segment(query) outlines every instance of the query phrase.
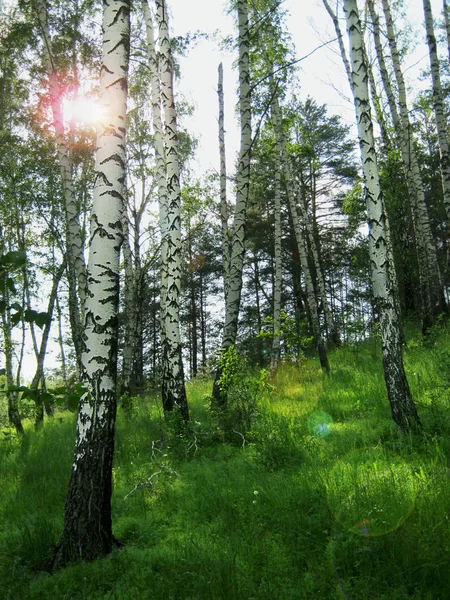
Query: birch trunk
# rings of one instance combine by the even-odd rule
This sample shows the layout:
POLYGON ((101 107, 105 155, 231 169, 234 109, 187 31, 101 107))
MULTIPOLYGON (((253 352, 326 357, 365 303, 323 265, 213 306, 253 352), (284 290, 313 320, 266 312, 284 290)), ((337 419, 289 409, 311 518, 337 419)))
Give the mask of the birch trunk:
POLYGON ((275 205, 274 218, 274 244, 275 272, 273 292, 273 336, 271 356, 270 371, 273 376, 279 364, 281 348, 281 295, 282 273, 282 241, 281 218, 281 155, 277 147, 275 162, 274 185, 274 201, 275 205))
MULTIPOLYGON (((450 223, 450 148, 448 138, 448 126, 445 109, 440 73, 440 64, 437 51, 437 44, 434 31, 433 17, 430 0, 423 0, 425 23, 429 53, 433 92, 432 97, 432 101, 434 109, 439 143, 441 168, 444 197, 444 204, 448 220, 450 223)), ((387 0, 383 0, 383 6, 387 5, 387 0)))
POLYGON ((276 96, 272 102, 272 116, 274 124, 277 148, 277 151, 281 157, 285 178, 285 184, 289 208, 293 225, 300 261, 305 281, 308 310, 315 343, 317 348, 320 362, 322 370, 328 374, 330 370, 327 354, 320 326, 319 314, 315 291, 307 256, 305 241, 301 226, 297 209, 297 204, 293 185, 294 179, 286 150, 286 142, 283 130, 281 110, 276 96))
POLYGON ((420 426, 420 422, 405 373, 403 364, 400 323, 395 304, 392 275, 389 271, 385 213, 380 186, 370 105, 364 44, 356 0, 344 0, 344 11, 346 18, 350 49, 350 61, 352 72, 352 85, 366 192, 366 201, 369 224, 369 249, 371 265, 372 290, 377 310, 380 316, 380 325, 382 341, 382 353, 385 382, 394 422, 405 432, 416 426, 420 426))
MULTIPOLYGON (((12 327, 9 310, 2 313, 2 324, 4 347, 5 366, 6 376, 6 384, 9 389, 16 384, 13 371, 13 354, 12 327)), ((18 394, 17 392, 7 391, 8 413, 8 423, 13 426, 18 434, 23 434, 24 431, 20 416, 18 394)), ((9 304, 8 289, 5 290, 4 300, 9 304)))
POLYGON ((160 286, 161 342, 164 347, 165 330, 164 316, 166 311, 167 277, 167 229, 168 195, 162 118, 161 113, 161 97, 159 71, 159 65, 155 47, 153 19, 147 0, 142 0, 142 5, 146 27, 147 43, 147 53, 150 76, 151 88, 152 121, 153 127, 156 173, 159 209, 159 218, 161 234, 161 263, 160 286))
POLYGON ((82 370, 81 360, 84 307, 86 295, 86 269, 84 257, 84 245, 81 233, 75 190, 72 179, 72 170, 70 156, 65 134, 62 105, 63 91, 60 84, 53 54, 52 43, 49 28, 46 0, 36 0, 36 5, 43 41, 45 66, 49 83, 49 90, 54 131, 64 197, 66 238, 67 270, 69 289, 69 308, 71 328, 79 374, 82 370))
MULTIPOLYGON (((235 344, 237 335, 242 286, 243 265, 245 250, 246 213, 248 203, 250 180, 250 155, 252 139, 251 120, 251 98, 249 52, 250 41, 247 0, 237 0, 239 58, 238 62, 239 78, 240 146, 236 182, 236 201, 231 235, 229 273, 225 307, 225 319, 222 343, 222 352, 235 344)), ((226 399, 221 393, 219 386, 221 374, 220 368, 217 368, 213 390, 213 395, 219 405, 225 405, 226 399)))
POLYGON ((443 5, 444 23, 446 35, 447 44, 448 56, 449 64, 450 62, 450 14, 448 2, 447 0, 443 0, 443 5))
POLYGON ((63 566, 72 561, 92 561, 107 555, 111 550, 114 542, 111 518, 112 469, 116 408, 117 358, 119 287, 119 259, 123 236, 123 220, 126 168, 125 144, 127 88, 130 29, 130 0, 110 0, 103 5, 103 41, 101 74, 100 78, 101 102, 106 115, 98 130, 95 169, 96 175, 94 188, 88 270, 89 291, 86 302, 84 345, 82 357, 86 390, 80 401, 74 457, 69 487, 66 499, 63 534, 55 555, 54 567, 63 566))
POLYGON ((159 31, 161 92, 164 120, 164 138, 166 155, 167 192, 168 200, 165 226, 167 242, 166 256, 167 280, 167 289, 165 303, 164 325, 165 329, 162 348, 163 364, 162 401, 165 412, 178 409, 184 420, 188 420, 189 415, 184 378, 179 317, 181 284, 181 245, 180 212, 181 195, 180 191, 177 124, 173 86, 173 64, 170 46, 167 9, 165 0, 156 0, 156 15, 159 31))
POLYGON ((224 292, 225 303, 226 305, 229 281, 230 253, 229 242, 228 219, 227 192, 227 178, 226 163, 225 140, 224 113, 223 69, 222 63, 220 63, 218 69, 218 90, 219 112, 219 145, 220 167, 220 212, 222 232, 222 257, 224 276, 224 292))
MULTIPOLYGON (((53 279, 52 286, 48 300, 47 309, 48 320, 43 329, 41 340, 36 357, 37 364, 34 376, 30 385, 30 389, 38 389, 40 383, 44 392, 45 390, 44 366, 53 315, 59 284, 66 266, 65 260, 53 275, 53 279)), ((39 428, 43 421, 43 411, 41 406, 41 410, 36 412, 35 425, 35 429, 39 428)), ((48 403, 44 403, 47 414, 49 414, 49 407, 48 403)), ((54 412, 50 410, 50 415, 54 412)))
POLYGON ((369 0, 368 4, 373 26, 375 46, 383 84, 387 96, 394 127, 401 152, 403 168, 411 202, 412 216, 419 270, 420 293, 422 305, 422 328, 423 334, 433 325, 435 318, 444 308, 442 287, 436 249, 431 228, 425 197, 424 188, 416 152, 409 115, 405 85, 388 0, 383 0, 387 29, 387 33, 398 91, 399 112, 384 58, 380 32, 379 18, 375 10, 373 0, 369 0))
POLYGON ((124 335, 122 361, 121 386, 120 395, 127 394, 134 395, 132 389, 133 354, 134 355, 133 347, 136 342, 134 338, 135 330, 134 322, 137 299, 135 293, 135 279, 133 271, 132 256, 129 235, 129 227, 127 210, 124 206, 123 215, 123 232, 124 238, 122 250, 123 256, 124 280, 124 299, 123 303, 124 309, 124 335))

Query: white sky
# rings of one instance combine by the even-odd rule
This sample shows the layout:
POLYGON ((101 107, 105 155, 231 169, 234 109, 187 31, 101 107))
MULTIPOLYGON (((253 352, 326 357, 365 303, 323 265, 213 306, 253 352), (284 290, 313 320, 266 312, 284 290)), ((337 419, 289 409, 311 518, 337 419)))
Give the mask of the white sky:
MULTIPOLYGON (((210 41, 201 41, 180 63, 182 78, 178 84, 184 95, 194 104, 196 111, 192 118, 186 122, 188 128, 200 138, 197 163, 201 172, 211 169, 218 169, 217 96, 217 68, 220 61, 224 63, 224 84, 227 139, 227 166, 230 173, 233 169, 238 145, 237 126, 235 116, 237 72, 231 67, 236 56, 228 52, 219 52, 217 43, 210 41)), ((340 114, 346 123, 354 125, 354 112, 353 103, 349 101, 349 91, 337 44, 334 43, 319 50, 299 64, 300 98, 304 100, 308 94, 318 102, 328 105, 330 114, 340 114)), ((296 48, 297 58, 307 55, 321 44, 335 37, 334 28, 321 0, 285 0, 283 7, 289 11, 287 24, 296 48)), ((226 16, 227 0, 167 0, 173 16, 170 25, 173 35, 181 35, 198 30, 211 33, 218 28, 224 35, 235 34, 232 16, 226 16)), ((405 72, 410 75, 410 83, 416 87, 418 70, 428 67, 428 56, 425 41, 422 0, 406 0, 408 19, 415 33, 416 49, 405 61, 405 69, 417 65, 405 72)), ((442 0, 431 0, 435 19, 441 15, 442 0)), ((341 26, 345 35, 345 21, 341 20, 341 26)))

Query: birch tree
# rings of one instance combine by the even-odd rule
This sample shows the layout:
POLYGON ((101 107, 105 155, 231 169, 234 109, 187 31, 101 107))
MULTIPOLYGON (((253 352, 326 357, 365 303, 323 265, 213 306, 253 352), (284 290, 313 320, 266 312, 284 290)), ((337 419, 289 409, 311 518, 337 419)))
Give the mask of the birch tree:
POLYGON ((106 114, 98 128, 95 168, 96 174, 91 221, 88 270, 88 292, 86 302, 84 340, 82 359, 86 390, 80 400, 74 456, 69 487, 66 499, 63 532, 54 560, 54 567, 62 566, 71 561, 94 560, 103 557, 111 551, 114 542, 111 518, 112 467, 116 410, 117 354, 119 285, 119 256, 123 238, 123 224, 125 169, 125 149, 127 86, 130 30, 130 0, 110 0, 103 5, 103 42, 100 80, 101 104, 106 114))
POLYGON ((281 342, 281 297, 282 275, 282 239, 281 216, 281 157, 278 145, 276 143, 275 171, 274 176, 274 251, 275 269, 273 291, 273 337, 271 355, 270 370, 273 375, 276 371, 280 358, 281 342))
MULTIPOLYGON (((250 181, 250 155, 252 139, 251 122, 251 109, 250 66, 249 62, 250 42, 247 0, 237 0, 239 59, 238 63, 239 73, 239 104, 240 126, 240 146, 236 182, 236 202, 231 233, 229 275, 226 297, 225 316, 222 344, 222 353, 234 345, 236 341, 241 297, 243 267, 245 248, 245 230, 250 181)), ((216 374, 213 390, 213 395, 218 403, 222 404, 226 401, 220 390, 219 383, 222 371, 218 367, 216 374)))
POLYGON ((407 432, 412 428, 420 426, 420 422, 405 373, 403 364, 399 316, 396 310, 392 277, 389 267, 386 231, 386 219, 380 185, 370 104, 364 43, 358 9, 356 0, 344 0, 344 11, 346 19, 350 50, 350 59, 353 93, 364 178, 369 229, 369 247, 371 267, 372 289, 375 305, 380 317, 380 327, 382 342, 382 356, 385 381, 393 419, 402 431, 407 432))
POLYGON ((156 0, 156 16, 159 32, 161 94, 164 120, 164 137, 166 164, 167 190, 167 213, 161 217, 166 220, 162 226, 162 235, 166 237, 165 254, 162 259, 166 269, 167 287, 162 319, 163 323, 162 355, 163 365, 162 400, 165 412, 178 409, 185 420, 189 419, 189 414, 184 379, 180 330, 181 251, 180 206, 181 198, 179 172, 179 156, 177 122, 173 85, 173 62, 171 53, 166 0, 156 0))
POLYGON ((224 292, 225 304, 227 296, 229 277, 229 266, 230 261, 229 252, 228 210, 227 199, 227 174, 226 163, 225 140, 224 109, 223 69, 223 64, 220 63, 218 69, 218 92, 219 114, 218 124, 219 126, 219 145, 220 167, 220 216, 222 232, 222 257, 224 276, 224 292))
MULTIPOLYGON (((432 83, 432 100, 436 121, 439 144, 444 203, 448 221, 450 222, 450 147, 448 137, 448 126, 440 73, 440 63, 437 51, 437 44, 434 29, 432 9, 430 0, 423 0, 423 4, 431 73, 432 83)), ((383 0, 383 6, 385 10, 388 5, 387 0, 383 0)))

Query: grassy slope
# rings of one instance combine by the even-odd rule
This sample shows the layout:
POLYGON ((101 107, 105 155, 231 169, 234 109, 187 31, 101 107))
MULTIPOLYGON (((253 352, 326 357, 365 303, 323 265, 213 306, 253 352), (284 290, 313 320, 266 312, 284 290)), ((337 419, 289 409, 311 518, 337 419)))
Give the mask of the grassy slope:
POLYGON ((196 434, 175 436, 161 419, 158 399, 142 401, 128 421, 120 411, 118 423, 113 502, 115 534, 126 546, 98 563, 72 566, 52 576, 36 573, 34 567, 50 555, 59 535, 74 438, 74 416, 62 414, 37 434, 29 431, 22 442, 7 439, 0 443, 0 598, 9 599, 99 600, 244 599, 443 599, 450 599, 450 414, 449 410, 450 360, 448 331, 435 335, 426 349, 414 336, 404 357, 409 377, 425 428, 421 437, 405 437, 398 434, 391 422, 377 349, 368 343, 356 350, 342 349, 331 355, 332 376, 324 381, 315 362, 308 361, 299 371, 291 367, 280 370, 271 393, 262 400, 258 416, 244 446, 221 443, 208 412, 209 381, 190 384, 188 389, 196 434))

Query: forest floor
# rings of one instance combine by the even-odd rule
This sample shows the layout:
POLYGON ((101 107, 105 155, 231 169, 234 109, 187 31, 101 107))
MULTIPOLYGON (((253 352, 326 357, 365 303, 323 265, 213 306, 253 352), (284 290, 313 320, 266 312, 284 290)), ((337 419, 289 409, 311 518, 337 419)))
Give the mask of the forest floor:
POLYGON ((252 428, 227 440, 220 433, 210 406, 211 381, 201 379, 187 384, 192 420, 190 429, 182 433, 162 418, 159 397, 145 397, 127 410, 119 408, 114 473, 113 520, 115 536, 125 545, 103 560, 88 564, 73 565, 52 575, 37 569, 51 556, 60 534, 75 434, 75 417, 69 413, 59 413, 36 434, 29 425, 23 439, 3 434, 0 443, 0 598, 7 600, 49 599, 56 600, 326 600, 330 599, 368 600, 449 600, 450 592, 450 329, 434 330, 425 345, 416 331, 410 332, 404 356, 408 376, 423 424, 422 434, 402 435, 393 424, 386 397, 378 343, 370 342, 330 353, 331 377, 323 377, 315 360, 306 359, 300 368, 285 365, 253 405, 252 428))

